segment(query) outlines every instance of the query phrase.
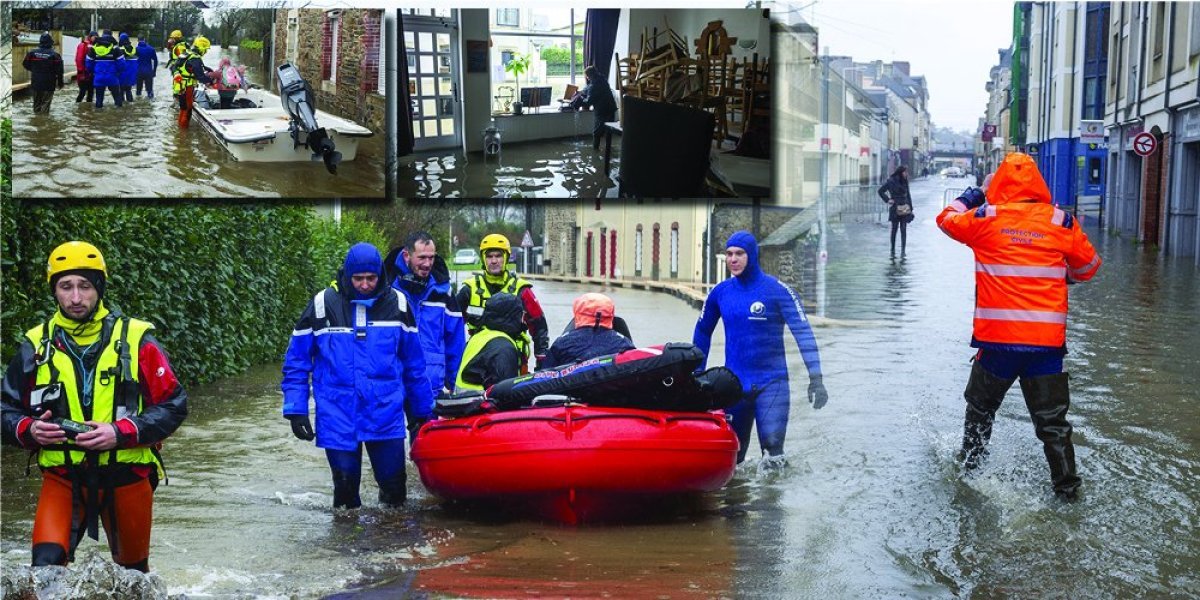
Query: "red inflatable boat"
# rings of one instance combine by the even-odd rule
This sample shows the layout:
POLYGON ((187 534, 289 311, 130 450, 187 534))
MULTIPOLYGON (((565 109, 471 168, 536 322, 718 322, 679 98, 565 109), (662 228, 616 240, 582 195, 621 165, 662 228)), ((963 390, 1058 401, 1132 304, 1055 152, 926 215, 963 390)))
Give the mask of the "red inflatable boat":
POLYGON ((680 412, 568 404, 551 408, 528 408, 433 421, 424 426, 417 435, 411 456, 427 489, 445 500, 484 501, 489 507, 519 510, 566 523, 617 518, 645 508, 647 500, 656 501, 716 490, 727 484, 734 472, 739 441, 722 412, 680 412))

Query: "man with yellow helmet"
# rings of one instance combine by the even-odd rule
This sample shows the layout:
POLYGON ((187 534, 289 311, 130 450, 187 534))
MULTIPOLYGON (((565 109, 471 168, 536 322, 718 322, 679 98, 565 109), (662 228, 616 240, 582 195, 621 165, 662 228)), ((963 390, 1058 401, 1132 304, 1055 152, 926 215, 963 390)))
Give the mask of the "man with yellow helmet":
POLYGON ((543 311, 532 289, 532 284, 509 271, 506 266, 511 254, 511 246, 508 239, 502 234, 491 234, 484 237, 480 245, 481 265, 484 270, 465 282, 456 295, 458 305, 465 308, 468 332, 473 336, 481 327, 480 322, 486 302, 492 295, 503 292, 518 297, 524 306, 526 332, 518 341, 525 359, 522 370, 526 371, 531 342, 535 359, 541 362, 549 348, 548 325, 543 311))
POLYGON ((178 119, 179 126, 185 129, 189 126, 194 101, 195 87, 197 83, 212 84, 214 80, 211 76, 212 71, 203 64, 202 57, 211 47, 211 43, 205 36, 197 36, 185 55, 175 61, 173 84, 173 91, 179 102, 180 111, 178 119))
POLYGON ((0 397, 0 438, 4 443, 34 451, 44 476, 32 533, 32 566, 67 565, 85 534, 97 540, 101 518, 115 563, 147 573, 153 493, 163 472, 158 446, 181 425, 188 412, 186 393, 177 380, 165 354, 151 334, 152 324, 124 316, 104 305, 108 269, 99 250, 89 243, 74 241, 60 245, 50 253, 46 276, 58 307, 51 319, 29 330, 4 374, 0 397))

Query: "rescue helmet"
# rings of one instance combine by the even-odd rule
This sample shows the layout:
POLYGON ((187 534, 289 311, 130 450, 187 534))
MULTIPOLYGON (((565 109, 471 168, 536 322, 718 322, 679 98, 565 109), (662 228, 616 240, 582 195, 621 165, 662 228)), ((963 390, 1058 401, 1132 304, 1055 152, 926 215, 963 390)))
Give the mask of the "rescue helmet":
POLYGON ((193 42, 192 47, 193 48, 202 55, 206 53, 211 46, 211 42, 205 37, 201 35, 196 37, 193 42))
POLYGON ((507 255, 511 255, 511 246, 509 240, 503 234, 489 234, 482 239, 480 246, 481 259, 485 256, 488 250, 501 250, 507 255))
POLYGON ((183 35, 181 31, 177 29, 171 32, 169 37, 177 39, 182 39, 183 35))
POLYGON ((47 281, 52 288, 60 277, 67 274, 78 274, 89 280, 98 290, 102 298, 107 275, 106 264, 102 254, 95 246, 89 243, 80 241, 72 241, 61 244, 50 253, 47 264, 47 281))

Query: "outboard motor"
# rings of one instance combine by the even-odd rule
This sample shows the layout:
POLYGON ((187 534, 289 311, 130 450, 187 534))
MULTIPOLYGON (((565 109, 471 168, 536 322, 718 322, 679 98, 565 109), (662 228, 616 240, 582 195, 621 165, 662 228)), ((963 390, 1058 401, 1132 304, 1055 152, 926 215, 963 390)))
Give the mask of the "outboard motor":
POLYGON ((301 76, 297 68, 289 63, 285 63, 277 68, 277 76, 282 104, 290 118, 289 128, 295 147, 305 146, 312 152, 314 161, 320 156, 330 174, 336 174, 337 165, 341 160, 341 153, 336 151, 334 142, 328 135, 324 128, 319 127, 315 115, 316 111, 315 100, 311 87, 301 76))

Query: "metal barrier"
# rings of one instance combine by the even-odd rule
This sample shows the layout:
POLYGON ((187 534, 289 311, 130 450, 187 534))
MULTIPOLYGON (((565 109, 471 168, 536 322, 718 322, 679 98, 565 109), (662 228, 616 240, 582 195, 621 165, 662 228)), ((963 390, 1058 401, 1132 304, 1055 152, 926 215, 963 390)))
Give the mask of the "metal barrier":
POLYGON ((827 188, 827 219, 843 222, 882 222, 887 220, 887 205, 878 197, 877 186, 867 185, 840 185, 827 188))

